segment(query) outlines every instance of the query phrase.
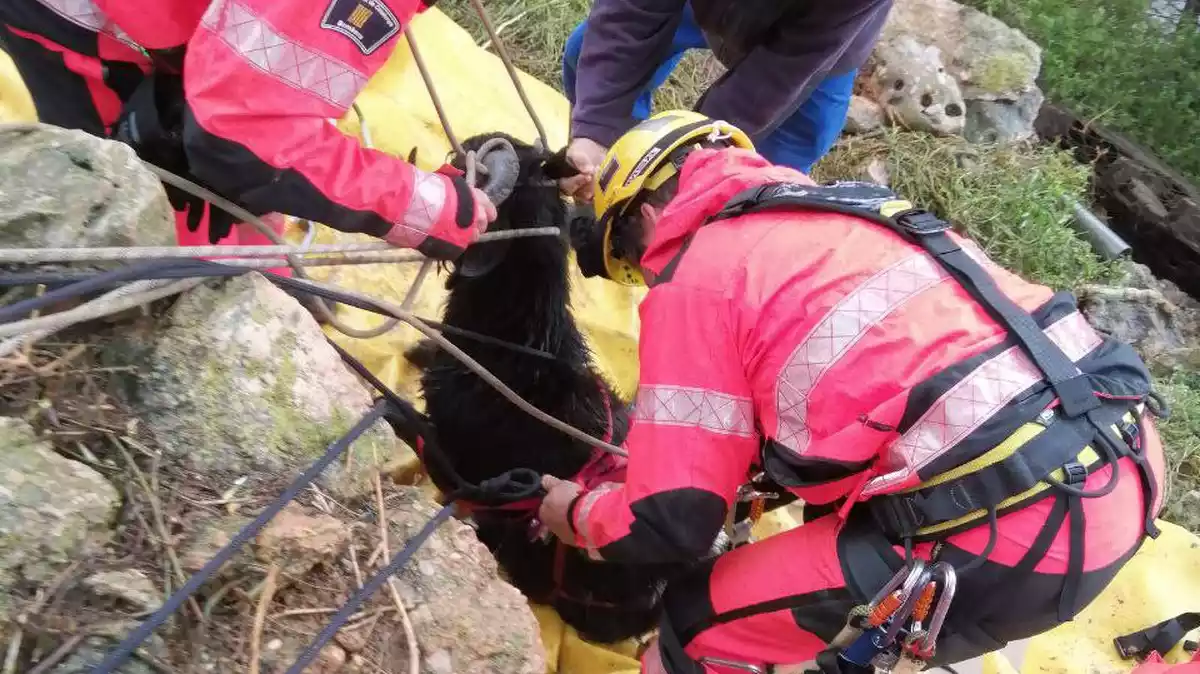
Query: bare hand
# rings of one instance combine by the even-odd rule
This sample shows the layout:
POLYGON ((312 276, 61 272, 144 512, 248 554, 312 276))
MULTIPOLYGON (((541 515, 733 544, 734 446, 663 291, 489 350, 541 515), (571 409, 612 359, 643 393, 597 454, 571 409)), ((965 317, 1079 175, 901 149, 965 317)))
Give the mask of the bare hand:
POLYGON ((564 542, 569 544, 573 544, 575 537, 568 519, 568 509, 573 501, 583 489, 574 482, 562 480, 550 475, 544 475, 542 479, 542 486, 547 492, 539 508, 538 516, 542 524, 564 542))
POLYGON ((497 211, 496 207, 482 190, 472 188, 472 192, 474 203, 474 210, 472 226, 477 233, 481 234, 485 232, 489 224, 497 218, 497 211))
POLYGON ((563 179, 559 182, 560 190, 580 201, 589 202, 593 199, 593 184, 595 173, 607 154, 607 148, 589 139, 583 138, 576 138, 569 143, 566 153, 566 158, 572 166, 579 170, 581 174, 563 179))

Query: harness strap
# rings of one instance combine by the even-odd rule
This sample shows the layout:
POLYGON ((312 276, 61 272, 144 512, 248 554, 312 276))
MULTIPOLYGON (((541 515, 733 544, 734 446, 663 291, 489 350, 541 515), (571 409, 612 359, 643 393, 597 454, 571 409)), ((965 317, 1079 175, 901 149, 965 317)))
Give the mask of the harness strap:
POLYGON ((671 623, 667 611, 663 611, 660 618, 658 638, 661 660, 665 671, 669 674, 705 674, 705 667, 686 653, 678 632, 671 623))
MULTIPOLYGON (((1077 612, 1079 590, 1082 583, 1084 568, 1086 519, 1083 507, 1082 497, 1064 494, 1060 497, 1067 501, 1068 519, 1068 551, 1067 568, 1060 597, 1058 616, 1060 622, 1069 622, 1077 612)), ((1118 465, 1112 464, 1112 471, 1120 470, 1118 465)))
MULTIPOLYGON (((884 533, 900 539, 918 537, 919 532, 971 516, 991 508, 1012 509, 1030 504, 1028 498, 1005 506, 1005 502, 1032 490, 1061 468, 1069 479, 1073 473, 1082 472, 1086 478, 1088 467, 1079 461, 1081 450, 1087 447, 1098 434, 1090 416, 1101 424, 1112 425, 1128 410, 1114 404, 1082 418, 1058 419, 1004 459, 958 478, 909 492, 878 495, 864 502, 884 533)), ((941 537, 960 527, 921 532, 941 537)), ((962 526, 974 526, 982 515, 963 522, 962 526)), ((1046 493, 1030 494, 1030 499, 1044 497, 1046 493)))
POLYGON ((1137 469, 1145 500, 1145 508, 1144 529, 1147 535, 1152 538, 1157 538, 1161 533, 1155 522, 1155 504, 1158 499, 1159 491, 1158 484, 1153 469, 1145 452, 1145 445, 1144 438, 1141 433, 1141 419, 1137 419, 1134 423, 1124 425, 1121 429, 1121 434, 1124 440, 1123 447, 1128 451, 1122 456, 1127 456, 1132 459, 1137 469))
MULTIPOLYGON (((1007 570, 995 585, 999 587, 1015 583, 1032 573, 1048 552, 1067 516, 1068 510, 1067 496, 1061 493, 1056 500, 1046 520, 1029 548, 1016 565, 1007 570)), ((1011 601, 1011 597, 1001 592, 989 594, 987 599, 972 609, 968 608, 957 620, 963 624, 976 624, 990 615, 999 604, 1011 601)))
POLYGON ((1126 659, 1149 656, 1153 651, 1163 656, 1177 645, 1189 631, 1200 627, 1200 612, 1187 612, 1156 624, 1142 630, 1118 637, 1114 641, 1116 647, 1121 656, 1126 659))
POLYGON ((832 201, 829 189, 788 183, 773 183, 745 190, 734 197, 711 221, 772 210, 810 210, 839 213, 867 219, 885 226, 926 251, 996 320, 1003 325, 1037 366, 1056 393, 1068 418, 1078 417, 1100 405, 1088 381, 1066 354, 1045 335, 1030 315, 1002 292, 985 269, 948 236, 949 224, 924 210, 909 208, 889 218, 881 215, 880 210, 885 204, 898 202, 878 197, 863 201, 832 201))

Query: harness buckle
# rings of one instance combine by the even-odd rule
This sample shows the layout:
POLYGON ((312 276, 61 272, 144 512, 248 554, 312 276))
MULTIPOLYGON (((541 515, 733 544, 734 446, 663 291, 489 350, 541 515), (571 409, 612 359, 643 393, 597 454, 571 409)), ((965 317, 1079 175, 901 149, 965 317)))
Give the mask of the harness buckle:
POLYGON ((893 217, 893 221, 904 231, 914 237, 918 237, 940 233, 950 230, 952 225, 933 214, 923 209, 911 209, 897 214, 893 217))
POLYGON ((905 495, 886 495, 869 500, 870 510, 880 528, 886 533, 903 539, 913 537, 920 526, 923 518, 917 510, 913 499, 905 495))
POLYGON ((1064 477, 1063 483, 1070 485, 1084 484, 1088 476, 1088 470, 1086 466, 1078 461, 1072 461, 1063 465, 1064 477))

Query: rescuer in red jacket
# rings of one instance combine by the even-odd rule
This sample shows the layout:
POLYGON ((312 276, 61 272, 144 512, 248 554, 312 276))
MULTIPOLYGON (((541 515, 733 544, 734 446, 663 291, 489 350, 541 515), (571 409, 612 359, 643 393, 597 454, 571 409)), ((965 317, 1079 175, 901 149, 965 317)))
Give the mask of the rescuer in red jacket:
MULTIPOLYGON (((280 212, 326 224, 342 231, 365 233, 439 259, 454 259, 495 219, 495 208, 482 191, 469 187, 454 170, 429 174, 398 158, 363 147, 334 126, 369 79, 385 63, 399 41, 403 25, 430 5, 417 0, 3 0, 0 4, 0 45, 13 59, 33 98, 41 121, 131 143, 146 160, 180 172, 258 215, 280 212)), ((177 212, 180 243, 201 234, 214 243, 263 243, 230 233, 231 218, 169 188, 177 212)))
POLYGON ((651 287, 641 306, 640 381, 627 441, 628 479, 591 489, 547 476, 539 519, 560 538, 600 559, 624 563, 698 561, 696 569, 667 589, 659 641, 643 658, 644 670, 677 674, 766 672, 770 666, 811 662, 837 635, 852 608, 866 603, 903 567, 906 557, 947 562, 958 571, 957 592, 931 658, 936 664, 961 661, 1068 621, 1097 596, 1150 533, 1160 505, 1164 456, 1148 410, 1161 411, 1144 365, 1131 348, 1092 330, 1069 295, 1027 282, 992 263, 981 250, 883 188, 858 183, 819 187, 800 172, 766 163, 738 129, 691 112, 666 112, 638 125, 612 147, 594 179, 596 229, 574 239, 584 273, 651 287), (792 530, 702 562, 731 510, 741 505, 752 489, 789 494, 829 513, 792 530))

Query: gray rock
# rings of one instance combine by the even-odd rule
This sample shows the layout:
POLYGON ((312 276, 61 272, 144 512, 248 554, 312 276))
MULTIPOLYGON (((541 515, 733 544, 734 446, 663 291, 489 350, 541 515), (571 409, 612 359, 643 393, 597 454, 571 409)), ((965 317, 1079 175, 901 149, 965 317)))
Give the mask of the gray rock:
MULTIPOLYGON (((62 662, 52 670, 53 674, 88 674, 132 631, 137 628, 139 623, 135 621, 120 620, 112 622, 94 624, 89 629, 89 636, 62 662)), ((135 653, 115 670, 116 674, 159 674, 162 670, 151 665, 145 658, 152 658, 163 663, 169 653, 163 636, 153 633, 135 653)))
MULTIPOLYGON (((542 674, 545 670, 545 654, 538 624, 524 596, 501 578, 495 560, 467 525, 451 517, 429 539, 441 543, 438 550, 426 543, 397 576, 400 595, 414 598, 410 607, 410 615, 422 656, 423 674, 480 674, 495 672, 518 674, 542 674), (430 565, 437 571, 429 576, 421 572, 420 567, 430 565)), ((401 488, 402 496, 391 499, 389 513, 393 533, 393 550, 397 551, 427 523, 436 510, 418 488, 401 488)), ((406 671, 406 663, 394 662, 393 671, 406 671)), ((396 639, 403 639, 402 633, 397 629, 396 639)))
POLYGON ((84 580, 84 584, 89 590, 97 595, 122 599, 140 610, 153 610, 162 604, 163 598, 160 591, 150 579, 141 572, 134 569, 124 569, 96 573, 84 580))
POLYGON ((117 491, 100 474, 83 464, 66 459, 53 452, 48 444, 37 439, 32 428, 25 421, 0 417, 0 506, 0 622, 4 621, 13 607, 14 585, 21 582, 38 584, 49 582, 72 562, 89 553, 110 535, 109 527, 119 501, 117 491))
POLYGON ((11 247, 171 246, 175 239, 174 215, 159 179, 143 166, 128 145, 99 138, 81 131, 63 129, 45 124, 34 130, 0 130, 0 206, 0 245, 11 247))
POLYGON ((1042 92, 1035 87, 1018 96, 1015 101, 1003 100, 974 99, 967 102, 967 114, 964 134, 967 140, 974 143, 1005 143, 1026 140, 1034 134, 1033 124, 1038 115, 1044 99, 1042 92))
MULTIPOLYGON (((100 664, 107 655, 117 644, 118 640, 95 636, 87 638, 74 650, 70 656, 52 670, 53 674, 87 674, 100 664)), ((158 670, 136 657, 132 657, 116 669, 116 674, 158 674, 158 670)))
MULTIPOLYGON (((241 476, 294 475, 310 465, 359 421, 373 402, 366 388, 345 366, 311 315, 295 300, 258 274, 249 274, 215 286, 202 286, 182 295, 143 349, 118 349, 118 355, 142 354, 135 394, 144 409, 142 420, 154 433, 164 453, 209 476, 232 481, 241 476)), ((359 438, 319 479, 339 498, 365 494, 373 468, 399 458, 407 451, 382 419, 359 438)))
POLYGON ((888 119, 910 129, 946 135, 958 135, 963 132, 965 103, 956 80, 947 73, 938 47, 922 43, 911 35, 897 34, 880 41, 871 56, 869 89, 886 113, 888 119))
MULTIPOLYGON (((982 141, 1015 141, 1033 136, 1032 124, 1043 99, 1035 83, 1041 67, 1041 49, 1019 31, 988 15, 950 0, 896 0, 873 56, 861 77, 875 99, 885 106, 896 90, 901 97, 930 95, 936 104, 940 91, 945 108, 955 102, 945 78, 954 81, 965 104, 966 115, 962 117, 957 133, 982 141), (886 66, 891 74, 906 72, 905 86, 890 91, 875 70, 881 65, 886 66)), ((908 103, 906 124, 921 120, 922 106, 908 103)))
POLYGON ((351 538, 352 528, 333 516, 320 514, 310 515, 298 504, 292 501, 256 536, 255 555, 264 565, 279 564, 285 579, 300 577, 318 564, 330 562, 343 553, 351 538))
POLYGON ((1165 372, 1181 367, 1192 369, 1200 365, 1200 303, 1169 282, 1156 279, 1144 265, 1126 261, 1123 265, 1124 279, 1114 286, 1086 286, 1079 291, 1080 308, 1095 327, 1131 344, 1155 371, 1165 372))
MULTIPOLYGON (((251 522, 251 518, 234 515, 227 515, 194 524, 190 527, 194 532, 185 542, 180 552, 180 563, 186 573, 197 573, 215 556, 217 552, 231 541, 238 531, 251 522)), ((236 568, 243 568, 254 562, 254 556, 244 545, 221 569, 221 575, 226 575, 236 568)))
POLYGON ((881 128, 884 122, 884 109, 873 100, 860 95, 854 95, 851 99, 844 131, 853 134, 864 134, 881 128))

